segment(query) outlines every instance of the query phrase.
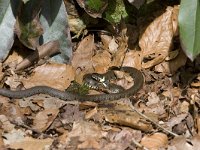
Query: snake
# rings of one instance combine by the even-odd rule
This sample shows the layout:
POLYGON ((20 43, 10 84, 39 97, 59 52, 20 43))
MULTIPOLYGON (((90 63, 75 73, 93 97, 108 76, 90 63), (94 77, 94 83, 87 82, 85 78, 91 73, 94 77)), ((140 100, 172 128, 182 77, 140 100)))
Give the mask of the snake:
POLYGON ((139 91, 142 87, 144 82, 144 80, 142 72, 135 68, 131 67, 124 66, 120 68, 116 67, 114 69, 110 69, 109 72, 109 74, 100 74, 98 75, 106 79, 109 75, 113 76, 115 70, 122 71, 129 74, 133 79, 135 84, 128 89, 121 91, 121 90, 117 93, 102 94, 84 95, 67 91, 63 91, 47 86, 36 86, 23 90, 19 90, 15 91, 8 89, 4 88, 0 88, 0 95, 11 98, 12 99, 22 99, 26 97, 28 97, 39 94, 45 94, 49 95, 53 97, 56 97, 62 100, 67 101, 77 100, 80 101, 92 101, 97 102, 95 101, 112 100, 116 100, 122 98, 127 98, 133 95, 139 91))

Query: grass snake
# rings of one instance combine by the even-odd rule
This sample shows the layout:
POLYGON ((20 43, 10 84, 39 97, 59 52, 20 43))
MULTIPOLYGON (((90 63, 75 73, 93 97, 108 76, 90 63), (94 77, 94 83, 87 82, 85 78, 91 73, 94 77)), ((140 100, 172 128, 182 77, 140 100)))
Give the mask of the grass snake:
POLYGON ((47 94, 51 96, 56 97, 63 100, 68 101, 72 100, 85 101, 95 101, 110 100, 114 100, 122 98, 129 97, 133 95, 141 89, 143 85, 144 79, 142 74, 141 71, 137 70, 136 68, 128 67, 120 67, 122 68, 117 68, 113 69, 113 71, 116 70, 122 71, 128 73, 132 77, 134 81, 134 85, 128 89, 121 91, 118 93, 103 94, 87 95, 81 95, 76 93, 68 92, 63 91, 46 86, 36 86, 28 89, 16 91, 8 90, 10 89, 0 88, 0 95, 7 97, 12 98, 20 99, 25 97, 29 97, 33 95, 40 94, 47 94))

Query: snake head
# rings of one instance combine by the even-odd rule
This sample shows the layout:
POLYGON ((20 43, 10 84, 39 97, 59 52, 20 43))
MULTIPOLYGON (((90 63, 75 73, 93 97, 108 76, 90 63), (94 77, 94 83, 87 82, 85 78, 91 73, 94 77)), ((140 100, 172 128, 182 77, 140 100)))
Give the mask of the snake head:
POLYGON ((92 76, 92 78, 101 83, 105 82, 106 80, 105 76, 101 74, 95 73, 93 73, 92 76))

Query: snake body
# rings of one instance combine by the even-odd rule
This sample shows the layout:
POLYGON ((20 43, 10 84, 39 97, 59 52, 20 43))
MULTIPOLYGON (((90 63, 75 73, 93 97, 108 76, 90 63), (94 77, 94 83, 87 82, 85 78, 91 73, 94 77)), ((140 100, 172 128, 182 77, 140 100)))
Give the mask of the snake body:
POLYGON ((126 90, 122 91, 121 91, 118 93, 103 94, 87 95, 83 95, 77 94, 70 92, 66 92, 56 89, 46 86, 36 86, 28 89, 16 91, 8 90, 10 89, 0 88, 0 95, 7 97, 12 98, 20 99, 25 97, 29 97, 33 95, 40 94, 47 94, 53 97, 56 97, 63 100, 68 101, 72 100, 85 101, 95 101, 110 100, 114 100, 126 97, 129 97, 133 95, 140 90, 143 85, 144 80, 141 72, 135 68, 129 67, 122 67, 118 70, 131 74, 130 75, 134 80, 134 85, 130 88, 126 90))

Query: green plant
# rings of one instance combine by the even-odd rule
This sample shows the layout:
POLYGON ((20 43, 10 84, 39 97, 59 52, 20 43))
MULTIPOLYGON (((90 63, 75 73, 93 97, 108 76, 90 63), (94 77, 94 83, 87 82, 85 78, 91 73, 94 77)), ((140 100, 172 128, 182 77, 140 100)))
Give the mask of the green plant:
POLYGON ((67 19, 67 14, 65 8, 64 2, 61 0, 9 0, 11 1, 5 0, 0 0, 0 34, 1 32, 0 41, 0 51, 1 49, 0 57, 0 61, 3 61, 7 56, 13 44, 15 33, 19 39, 24 45, 33 50, 37 49, 37 47, 49 42, 57 40, 60 46, 60 55, 56 55, 53 59, 60 63, 67 62, 70 58, 72 54, 71 41, 67 19))
POLYGON ((182 47, 186 53, 188 57, 193 61, 200 52, 200 4, 199 0, 192 0, 190 1, 186 0, 182 0, 180 5, 179 18, 179 19, 180 39, 182 47))

